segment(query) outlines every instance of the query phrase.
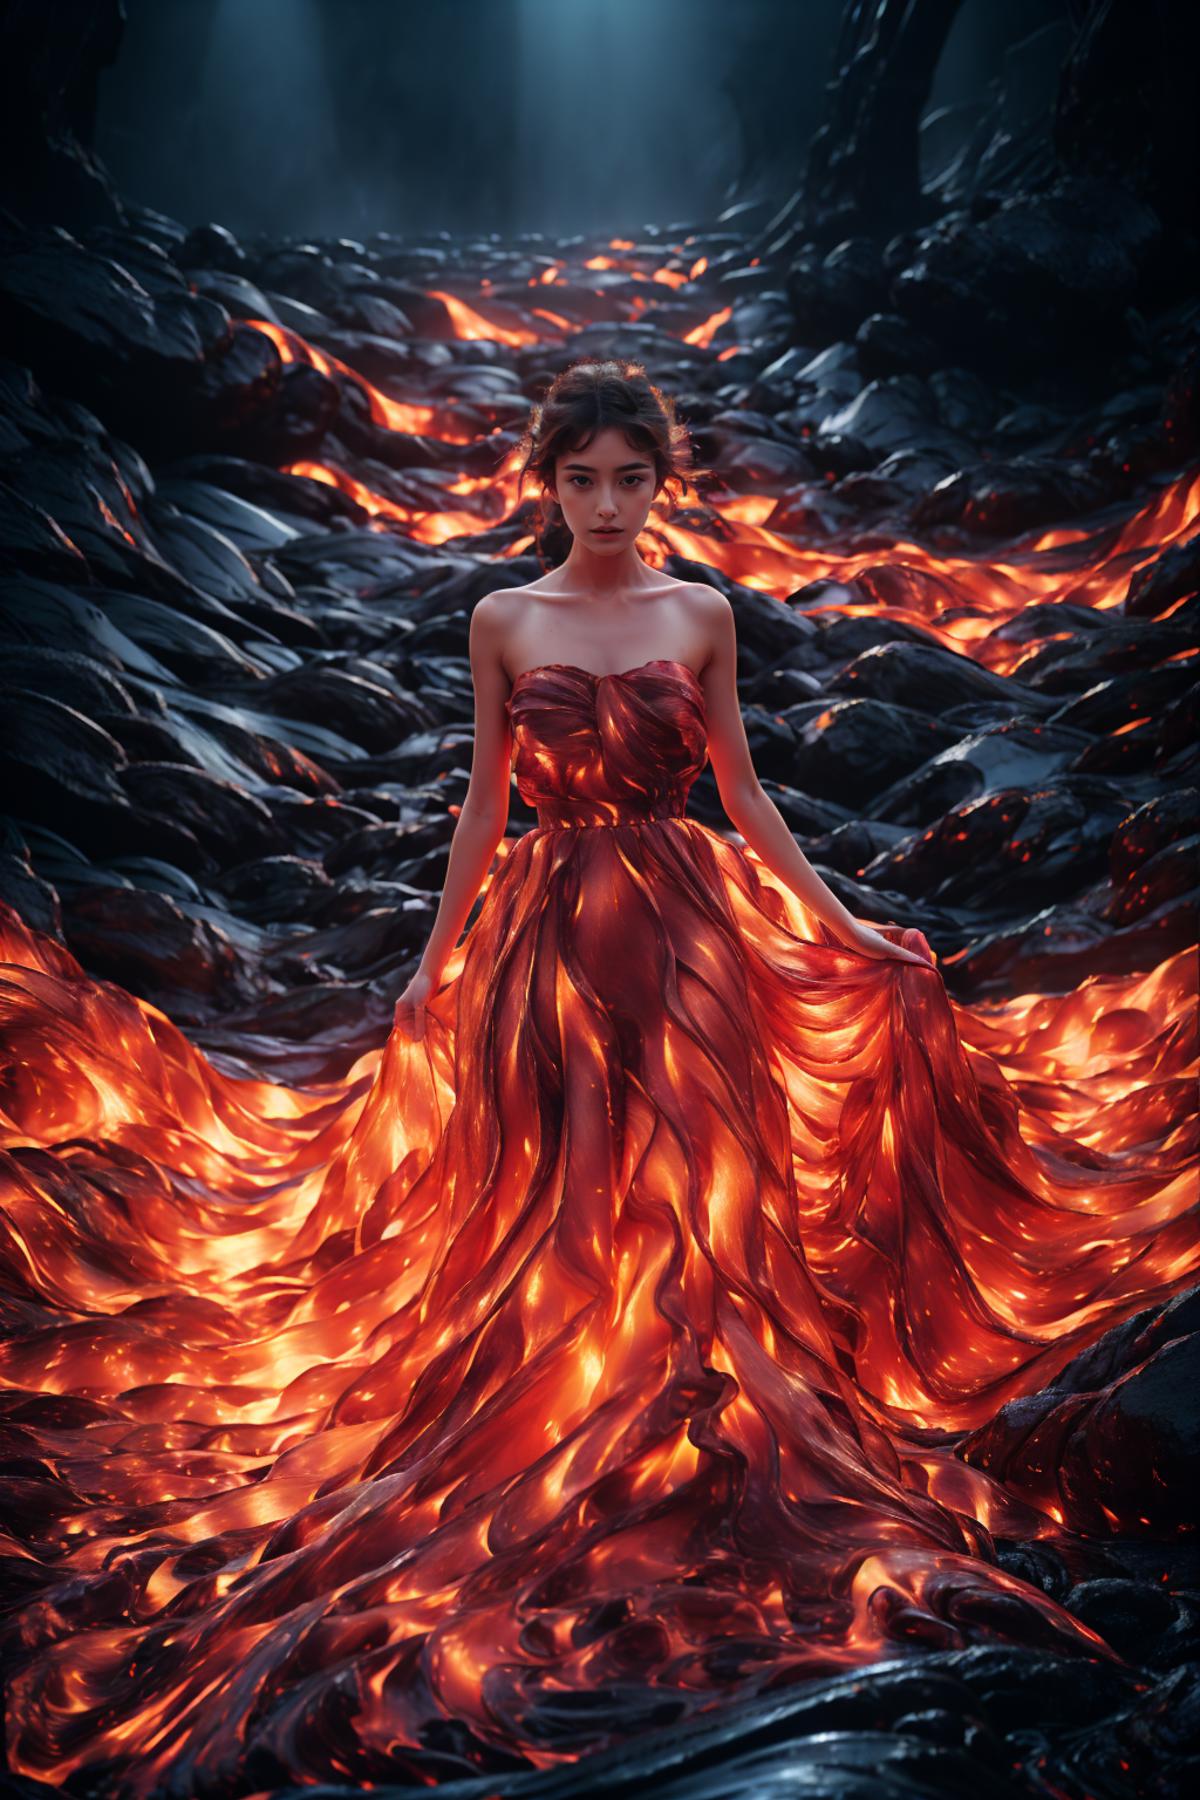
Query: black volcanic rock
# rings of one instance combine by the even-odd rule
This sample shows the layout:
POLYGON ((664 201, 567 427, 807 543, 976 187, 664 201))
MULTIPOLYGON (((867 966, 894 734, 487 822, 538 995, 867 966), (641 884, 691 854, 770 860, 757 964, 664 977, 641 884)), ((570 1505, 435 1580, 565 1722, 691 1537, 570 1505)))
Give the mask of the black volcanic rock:
MULTIPOLYGON (((873 584, 874 568, 860 571, 852 585, 822 581, 812 582, 789 596, 789 608, 804 614, 816 628, 805 642, 794 645, 781 666, 802 669, 818 681, 820 692, 829 679, 866 651, 895 642, 938 649, 935 639, 906 622, 879 617, 867 607, 873 598, 886 602, 895 595, 894 585, 885 592, 873 584), (826 612, 824 608, 850 604, 860 609, 852 613, 826 612)), ((877 696, 911 704, 916 695, 910 689, 907 698, 903 692, 883 691, 877 696)), ((903 571, 890 571, 891 575, 903 580, 903 571)))
POLYGON ((44 509, 30 502, 4 482, 0 482, 0 576, 16 573, 42 578, 48 581, 85 582, 88 578, 86 562, 80 550, 44 509))
POLYGON ((727 593, 736 619, 739 654, 739 675, 756 667, 785 661, 815 639, 817 627, 795 609, 781 606, 756 590, 729 583, 727 593))
MULTIPOLYGON (((209 350, 176 397, 169 419, 158 416, 152 426, 140 424, 139 438, 151 438, 162 455, 181 450, 239 448, 256 440, 265 443, 282 441, 279 419, 293 409, 299 371, 292 364, 282 365, 275 344, 259 330, 239 323, 233 325, 224 342, 209 350)), ((326 401, 322 410, 320 434, 311 431, 302 439, 309 452, 317 446, 336 409, 326 401)), ((324 391, 325 378, 313 383, 314 370, 306 370, 305 389, 324 391)))
MULTIPOLYGON (((831 832, 849 821, 851 816, 848 809, 833 801, 820 799, 792 787, 785 781, 764 774, 762 784, 793 833, 803 837, 815 838, 831 832)), ((692 792, 696 798, 695 813, 708 823, 721 827, 724 817, 716 798, 707 808, 704 803, 705 779, 702 775, 692 792)), ((758 715, 752 711, 747 720, 747 732, 757 723, 758 715)))
POLYGON ((1192 110, 1194 93, 1190 75, 1200 51, 1195 11, 1188 6, 1163 7, 1148 30, 1146 13, 1130 0, 1108 0, 1088 7, 1079 17, 1079 28, 1063 64, 1055 111, 1054 144, 1063 166, 1121 182, 1146 199, 1164 217, 1195 224, 1195 141, 1192 110))
POLYGON ((975 536, 1014 536, 1048 524, 1063 516, 1095 509, 1113 497, 1111 486, 1102 475, 1088 465, 1051 462, 1040 458, 989 461, 965 468, 942 481, 913 509, 913 525, 922 532, 950 525, 975 536))
POLYGON ((1051 633, 1042 650, 1022 664, 1022 678, 1027 687, 1038 692, 1048 701, 1057 696, 1082 694, 1102 679, 1163 663, 1177 655, 1191 655, 1195 649, 1194 633, 1183 622, 1126 620, 1119 615, 1100 634, 1067 632, 1051 633))
POLYGON ((785 710, 781 718, 795 730, 795 745, 790 778, 795 786, 850 806, 866 806, 877 794, 927 762, 929 758, 958 741, 959 732, 916 710, 865 696, 861 698, 811 702, 785 710))
POLYGON ((241 649, 229 632, 253 640, 258 634, 245 628, 242 621, 220 603, 199 598, 189 611, 173 607, 135 592, 107 591, 104 597, 104 614, 109 623, 182 679, 204 679, 218 673, 230 682, 241 676, 259 677, 262 667, 241 649), (217 623, 204 623, 205 613, 217 623))
POLYGON ((371 753, 386 752, 429 722, 428 710, 416 695, 404 692, 398 694, 329 663, 313 662, 281 673, 245 692, 257 707, 282 719, 306 719, 327 727, 371 753))
POLYGON ((805 175, 805 196, 809 218, 824 237, 851 230, 906 227, 922 214, 918 137, 920 118, 957 9, 956 0, 935 0, 916 8, 897 0, 884 0, 872 10, 846 6, 836 42, 821 123, 809 143, 805 175))
POLYGON ((873 466, 889 454, 919 445, 927 453, 940 453, 952 458, 971 453, 969 445, 946 430, 938 420, 934 399, 927 385, 915 374, 901 374, 869 382, 850 403, 823 418, 813 440, 813 454, 820 460, 826 457, 833 441, 846 439, 862 447, 863 461, 857 466, 873 466))
POLYGON ((814 464, 808 449, 799 446, 772 441, 769 437, 751 436, 736 439, 726 436, 723 441, 717 441, 705 459, 732 490, 759 493, 779 493, 800 480, 810 478, 814 472, 814 464))
POLYGON ((1148 670, 1112 676, 1066 702, 1048 717, 1051 723, 1061 723, 1092 732, 1112 732, 1143 717, 1154 717, 1162 713, 1172 702, 1188 692, 1200 677, 1200 668, 1192 666, 1197 659, 1188 659, 1166 662, 1148 670))
POLYGON ((787 288, 797 335, 805 343, 828 343, 840 337, 853 336, 858 326, 868 315, 879 310, 886 300, 886 279, 878 247, 870 238, 860 237, 845 240, 825 254, 809 246, 794 259, 788 271, 787 288))
POLYGON ((52 884, 38 875, 33 868, 29 848, 20 832, 11 820, 0 817, 0 901, 12 907, 22 918, 36 929, 61 941, 62 933, 61 906, 59 896, 52 884))
MULTIPOLYGON (((1144 715, 1134 719, 1108 736, 1098 738, 1081 748, 1069 766, 1082 773, 1129 778, 1156 768, 1169 760, 1169 752, 1163 737, 1163 731, 1172 717, 1173 708, 1169 705, 1159 717, 1144 715)), ((1174 705, 1186 705, 1190 696, 1186 695, 1174 705)))
POLYGON ((970 732, 949 750, 939 752, 912 774, 901 778, 874 796, 872 811, 876 817, 900 823, 928 826, 949 809, 1000 788, 1019 786, 1044 786, 1057 771, 1075 766, 1086 736, 1065 726, 1052 726, 1008 718, 970 732))
POLYGON ((329 850, 324 857, 325 871, 332 877, 340 877, 352 869, 378 875, 398 874, 402 864, 411 863, 432 850, 445 852, 453 821, 447 816, 440 820, 416 820, 375 824, 345 839, 329 850))
POLYGON ((155 498, 150 515, 155 538, 163 556, 204 594, 228 602, 257 598, 260 589, 259 578, 241 551, 225 536, 202 520, 184 513, 169 503, 155 498))
POLYGON ((838 501, 852 508, 854 512, 878 520, 894 517, 907 527, 914 505, 955 470, 956 460, 944 449, 929 449, 910 447, 893 451, 871 469, 852 471, 838 486, 838 501))
POLYGON ((1200 774, 1198 747, 1200 743, 1200 682, 1169 705, 1161 720, 1157 734, 1158 744, 1154 761, 1155 771, 1168 781, 1176 780, 1187 781, 1200 774))
POLYGON ((1200 1474, 1200 1330, 1200 1290, 1191 1289, 1158 1309, 1146 1309, 1112 1330, 1064 1368, 1049 1388, 1007 1404, 992 1422, 963 1440, 957 1453, 1043 1505, 1052 1499, 1070 1526, 1102 1537, 1111 1533, 1167 1539, 1189 1532, 1195 1520, 1192 1500, 1200 1474))
POLYGON ((893 700, 936 716, 950 709, 977 701, 1020 699, 1022 709, 1037 717, 1052 709, 1048 700, 1021 690, 1021 684, 992 673, 971 659, 937 645, 923 646, 905 642, 882 642, 863 651, 827 683, 831 694, 864 695, 893 700))
POLYGON ((52 651, 46 646, 0 643, 4 685, 13 689, 23 690, 51 699, 92 719, 101 711, 133 716, 138 709, 129 689, 112 669, 90 656, 67 649, 52 651))
POLYGON ((261 320, 279 326, 283 323, 268 297, 242 274, 225 271, 214 265, 189 270, 190 283, 196 292, 219 303, 234 320, 261 320))
POLYGON ((1113 836, 1125 814, 1125 803, 1102 782, 1064 774, 1043 783, 998 788, 953 806, 929 828, 904 835, 868 864, 864 878, 887 889, 944 904, 991 909, 1002 915, 1016 904, 1040 905, 1078 893, 1082 884, 1103 874, 1113 836))
POLYGON ((1125 884, 1146 861, 1182 837, 1193 836, 1200 828, 1200 787, 1184 787, 1144 802, 1124 819, 1111 840, 1109 859, 1110 872, 1114 883, 1125 884))
POLYGON ((928 376, 927 385, 936 407, 938 418, 949 432, 966 435, 978 442, 988 439, 997 418, 998 402, 996 391, 974 371, 955 366, 937 368, 928 376))
POLYGON ((905 828, 867 819, 853 819, 817 836, 809 838, 804 847, 809 859, 826 867, 859 878, 865 877, 869 866, 908 836, 905 828))
POLYGON ((859 366, 869 379, 903 373, 927 375, 937 368, 941 360, 941 351, 934 341, 927 337, 900 314, 887 312, 874 312, 863 319, 855 334, 859 366))
POLYGON ((98 80, 103 69, 115 61, 122 39, 126 14, 120 0, 96 0, 50 19, 38 0, 9 0, 3 18, 3 53, 0 57, 0 155, 5 172, 5 203, 25 219, 52 219, 72 228, 123 220, 127 212, 106 169, 93 150, 98 80))
POLYGON ((154 298, 125 268, 58 229, 10 229, 0 234, 0 318, 7 355, 33 369, 53 390, 66 390, 113 413, 128 407, 136 415, 144 385, 166 382, 176 389, 184 375, 201 364, 209 344, 229 335, 229 319, 214 302, 191 295, 182 276, 163 258, 163 276, 171 291, 154 298))
POLYGON ((29 800, 34 793, 68 791, 86 800, 119 804, 122 798, 121 777, 128 761, 118 742, 79 710, 45 694, 5 686, 0 711, 0 772, 8 792, 29 800))
POLYGON ((371 980, 419 953, 432 925, 435 903, 430 895, 396 882, 389 884, 389 901, 307 933, 301 938, 275 943, 263 954, 272 979, 290 984, 315 980, 371 980))
POLYGON ((1151 208, 1121 185, 1092 178, 1064 178, 1041 194, 1009 196, 987 219, 977 222, 957 213, 922 234, 914 257, 892 282, 892 298, 900 314, 968 366, 1017 373, 1056 356, 1073 360, 1120 350, 1128 343, 1125 313, 1137 290, 1140 269, 1157 245, 1162 225, 1151 208))
POLYGON ((1130 616, 1154 619, 1161 618, 1180 602, 1200 593, 1200 533, 1196 533, 1170 547, 1131 577, 1123 609, 1130 616))
POLYGON ((1196 894, 1200 884, 1200 833, 1193 833, 1158 850, 1140 865, 1133 880, 1113 891, 1102 908, 1102 916, 1123 928, 1144 916, 1154 914, 1174 900, 1196 894))
POLYGON ((333 890, 333 883, 318 862, 293 854, 284 853, 242 863, 222 871, 219 882, 222 890, 236 906, 241 917, 262 922, 304 920, 312 917, 315 903, 325 901, 333 890))
POLYGON ((246 260, 246 254, 234 234, 220 223, 210 223, 192 229, 177 250, 176 259, 180 267, 193 272, 207 268, 235 273, 241 270, 246 260))
MULTIPOLYGON (((342 408, 342 389, 333 378, 307 364, 288 363, 253 419, 251 430, 245 430, 246 419, 239 420, 243 430, 226 434, 228 447, 262 457, 267 462, 280 464, 316 458, 342 408)), ((258 338, 267 343, 260 332, 248 331, 241 336, 258 338)), ((268 352, 258 351, 266 363, 270 361, 268 352)), ((334 502, 327 502, 328 509, 334 510, 334 502)))
POLYGON ((954 970, 957 993, 972 998, 1019 991, 1070 992, 1092 975, 1129 975, 1151 969, 1181 950, 1193 948, 1200 933, 1200 896, 1190 894, 1171 900, 1126 927, 1115 929, 1103 917, 1103 907, 1091 908, 1069 901, 1050 906, 1011 926, 989 929, 959 951, 954 970))
POLYGON ((796 732, 784 718, 755 705, 743 708, 744 727, 756 769, 764 776, 788 785, 795 785, 796 753, 796 732))
MULTIPOLYGON (((364 510, 354 499, 329 483, 317 482, 240 457, 215 453, 197 454, 178 459, 166 465, 163 489, 170 498, 172 479, 201 481, 227 496, 236 496, 258 508, 266 509, 272 517, 282 522, 331 526, 336 519, 359 525, 368 517, 364 510)), ((336 386, 322 376, 323 380, 336 395, 336 386)), ((291 541, 287 531, 279 541, 291 541)), ((285 388, 291 369, 285 372, 285 388)))
POLYGON ((1200 1609, 1192 1598, 1176 1595, 1148 1582, 1117 1577, 1099 1577, 1076 1584, 1063 1596, 1066 1608, 1099 1633, 1122 1655, 1144 1666, 1170 1667, 1179 1656, 1194 1658, 1200 1643, 1200 1609))
POLYGON ((262 801, 228 782, 190 765, 142 762, 122 769, 120 781, 132 804, 172 818, 184 825, 222 866, 233 860, 245 860, 253 854, 283 853, 287 842, 262 801))
POLYGON ((108 886, 98 882, 77 891, 63 909, 63 934, 68 947, 101 977, 110 976, 133 992, 159 1003, 169 993, 174 1016, 184 1022, 195 1015, 198 1000, 221 1009, 243 1004, 266 987, 265 979, 233 945, 228 935, 168 895, 125 886, 108 886))

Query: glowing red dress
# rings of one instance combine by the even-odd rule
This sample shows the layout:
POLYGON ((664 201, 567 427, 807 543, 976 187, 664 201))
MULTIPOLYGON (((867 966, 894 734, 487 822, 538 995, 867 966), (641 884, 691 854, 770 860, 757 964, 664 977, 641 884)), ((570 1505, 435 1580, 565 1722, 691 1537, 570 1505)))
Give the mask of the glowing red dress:
POLYGON ((1005 1636, 1105 1654, 1091 1633, 993 1563, 992 1533, 1052 1531, 1052 1521, 953 1456, 946 1438, 1037 1386, 1110 1323, 1181 1287, 1197 1264, 1194 1167, 1182 1125, 1186 958, 1135 981, 1086 983, 1076 995, 970 1009, 950 1001, 937 967, 871 959, 841 946, 752 856, 683 814, 707 753, 702 688, 686 664, 659 659, 608 677, 560 664, 525 671, 510 696, 517 780, 539 828, 504 844, 477 920, 447 964, 423 1043, 394 1034, 338 1087, 294 1088, 222 1075, 154 1008, 84 974, 61 947, 2 915, 3 1018, 12 1061, 2 1093, 3 1455, 19 1460, 5 1487, 9 1747, 14 1768, 56 1783, 86 1765, 123 1795, 232 1778, 428 1776, 517 1750, 546 1763, 690 1705, 919 1647, 1005 1636))

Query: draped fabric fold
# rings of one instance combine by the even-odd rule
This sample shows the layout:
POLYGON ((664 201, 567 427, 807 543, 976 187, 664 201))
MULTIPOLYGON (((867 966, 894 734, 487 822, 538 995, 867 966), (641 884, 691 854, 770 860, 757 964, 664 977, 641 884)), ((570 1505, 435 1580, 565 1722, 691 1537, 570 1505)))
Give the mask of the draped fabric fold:
POLYGON ((156 1009, 84 974, 62 948, 0 911, 0 1004, 7 1058, 0 1098, 0 1414, 8 1741, 12 1769, 57 1784, 86 1769, 118 1794, 212 1792, 219 1781, 380 1775, 558 1759, 619 1734, 637 1692, 683 1708, 915 1648, 1003 1637, 1105 1657, 1101 1639, 995 1563, 995 1534, 1050 1535, 1056 1523, 953 1455, 954 1438, 1054 1373, 1103 1329, 1194 1279, 1198 1255, 1186 957, 1141 978, 973 1008, 952 1001, 920 931, 898 934, 929 962, 877 961, 845 947, 749 853, 686 815, 687 792, 707 757, 702 688, 688 665, 659 659, 611 676, 553 663, 524 672, 509 698, 518 785, 539 826, 502 846, 478 918, 447 963, 420 1042, 394 1034, 336 1085, 302 1088, 223 1075, 156 1009))

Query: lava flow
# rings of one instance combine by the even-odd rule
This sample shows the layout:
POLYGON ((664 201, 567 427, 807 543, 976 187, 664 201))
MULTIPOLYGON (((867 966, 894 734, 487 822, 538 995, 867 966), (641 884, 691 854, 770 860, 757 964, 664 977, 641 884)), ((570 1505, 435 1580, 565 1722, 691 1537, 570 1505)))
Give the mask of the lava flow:
MULTIPOLYGON (((686 524, 675 519, 665 496, 655 506, 639 553, 651 566, 662 566, 672 553, 704 564, 748 587, 781 599, 818 580, 856 587, 844 594, 814 599, 805 611, 885 618, 916 626, 948 647, 1008 676, 1051 635, 1048 631, 1032 645, 1012 635, 1012 625, 1034 604, 1086 606, 1108 611, 1120 605, 1136 572, 1191 535, 1200 516, 1200 469, 1177 476, 1134 511, 1116 509, 1085 527, 1033 531, 1009 544, 1004 555, 939 552, 904 538, 847 552, 810 540, 812 520, 806 518, 802 534, 772 522, 777 505, 764 495, 730 493, 718 481, 703 506, 688 508, 686 524)), ((521 500, 516 449, 502 457, 492 477, 458 475, 438 491, 466 499, 476 511, 394 500, 346 470, 307 458, 287 465, 288 472, 333 485, 354 500, 382 530, 401 526, 416 540, 432 544, 455 543, 469 550, 475 533, 505 523, 521 500)), ((375 424, 386 432, 425 433, 453 445, 484 442, 455 428, 453 411, 394 400, 336 359, 283 328, 259 320, 250 322, 274 341, 285 361, 303 360, 325 373, 336 371, 362 389, 375 424)), ((458 335, 505 338, 499 327, 466 317, 465 302, 452 314, 458 335)), ((706 345, 728 314, 727 308, 687 335, 690 343, 706 345)), ((533 538, 519 535, 502 554, 509 559, 529 550, 533 538)), ((1184 595, 1157 616, 1167 620, 1188 598, 1184 595)))
MULTIPOLYGON (((0 902, 0 1217, 3 1648, 11 1770, 55 1785, 105 1781, 115 1796, 345 1778, 363 1782, 553 1765, 649 1724, 898 1653, 1005 1641, 1111 1662, 1117 1654, 1089 1625, 998 1562, 996 1538, 1069 1540, 1085 1501, 1045 1463, 1000 1482, 968 1444, 1011 1401, 1040 1392, 1107 1329, 1182 1292, 1197 1273, 1194 952, 1173 948, 1150 967, 970 1004, 953 998, 922 928, 889 926, 922 961, 875 960, 843 947, 753 853, 683 811, 708 745, 696 671, 657 659, 609 676, 546 663, 510 695, 517 786, 539 826, 501 842, 476 922, 447 962, 422 1042, 395 1031, 334 1081, 289 1078, 289 1038, 247 1026, 240 1067, 275 1071, 253 1079, 201 1050, 160 1007, 88 972, 64 945, 0 902)), ((865 618, 911 628, 1000 685, 1072 635, 1055 617, 1115 614, 1139 572, 1187 537, 1200 510, 1200 476, 1189 472, 1132 505, 976 552, 872 535, 834 549, 766 495, 707 485, 703 504, 654 513, 645 560, 697 562, 820 626, 865 618)), ((435 473, 296 459, 281 474, 336 488, 362 511, 372 553, 383 536, 498 563, 529 550, 510 440, 492 478, 452 467, 455 451, 487 449, 471 404, 394 398, 289 329, 256 319, 281 356, 354 388, 364 431, 428 437, 435 473)), ((514 348, 577 329, 559 264, 535 285, 562 305, 509 315, 495 298, 436 292, 456 337, 514 348)), ((395 770, 377 768, 348 794, 294 744, 275 765, 368 837, 395 770)), ((252 639, 237 678, 281 682, 284 720, 300 655, 252 639)), ((708 266, 701 257, 640 282, 631 317, 678 297, 708 266)), ((711 308, 675 337, 712 357, 731 309, 711 308)), ((138 546, 133 497, 105 505, 104 530, 138 546)), ((869 851, 902 859, 944 828, 923 826, 869 851)), ((1112 1532, 1137 1536, 1146 1516, 1095 1502, 1112 1532)), ((343 682, 385 704, 365 652, 343 682)), ((205 714, 250 754, 233 706, 205 714)), ((1168 632, 1153 670, 1194 655, 1168 632)), ((1136 693, 1112 740, 1148 722, 1136 693)), ((296 643, 327 640, 295 610, 296 643)), ((591 276, 630 271, 599 257, 591 276)))
MULTIPOLYGON (((1041 1509, 954 1455, 947 1434, 985 1423, 1007 1399, 1041 1385, 1098 1332, 1196 1277, 1188 955, 1144 976, 973 1011, 950 1001, 936 967, 874 962, 841 949, 762 866, 698 824, 666 820, 638 834, 638 868, 613 832, 535 832, 506 847, 477 928, 452 954, 422 1043, 394 1034, 338 1083, 304 1087, 225 1076, 156 1008, 87 975, 61 946, 0 915, 0 1005, 9 1058, 0 1095, 6 1341, 0 1353, 5 1476, 11 1767, 51 1783, 104 1774, 119 1795, 147 1795, 166 1780, 381 1778, 407 1766, 429 1778, 431 1747, 452 1720, 459 1766, 548 1765, 620 1732, 631 1694, 673 1695, 676 1710, 916 1648, 1007 1639, 1107 1658, 1103 1639, 992 1559, 991 1535, 1053 1536, 1062 1507, 1047 1493, 1041 1509), (691 907, 730 907, 756 973, 752 1013, 712 911, 702 985, 678 962, 682 1014, 654 1011, 665 945, 681 957, 691 907), (644 1023, 645 1082, 626 1081, 603 1050, 608 1017, 644 1023), (570 841, 594 857, 582 889, 555 879, 570 841), (689 835, 690 891, 676 883, 677 831, 689 835), (607 1697, 568 1728, 568 1695, 607 1697), (544 987, 524 972, 537 920, 544 987), (487 1095, 520 1130, 493 1138, 487 1095), (768 1031, 774 1076, 754 1046, 768 1031), (629 956, 610 955, 616 919, 629 956)), ((572 730, 570 672, 521 686, 524 726, 572 730)), ((664 688, 689 758, 701 743, 690 688, 664 688)))

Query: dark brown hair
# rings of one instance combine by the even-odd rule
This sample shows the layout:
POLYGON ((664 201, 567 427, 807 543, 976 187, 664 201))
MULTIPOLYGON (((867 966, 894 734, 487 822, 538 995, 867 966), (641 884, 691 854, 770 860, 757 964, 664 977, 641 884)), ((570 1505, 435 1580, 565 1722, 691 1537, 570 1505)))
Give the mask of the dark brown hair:
POLYGON ((519 447, 525 454, 518 473, 518 491, 529 473, 542 485, 534 524, 538 554, 544 570, 559 564, 568 553, 572 540, 557 502, 544 486, 554 480, 558 457, 584 449, 597 432, 611 426, 621 430, 633 449, 653 459, 656 490, 680 484, 685 493, 689 488, 688 475, 695 473, 687 427, 678 420, 672 399, 651 382, 643 366, 633 360, 586 358, 576 361, 556 374, 541 401, 534 404, 519 447))

